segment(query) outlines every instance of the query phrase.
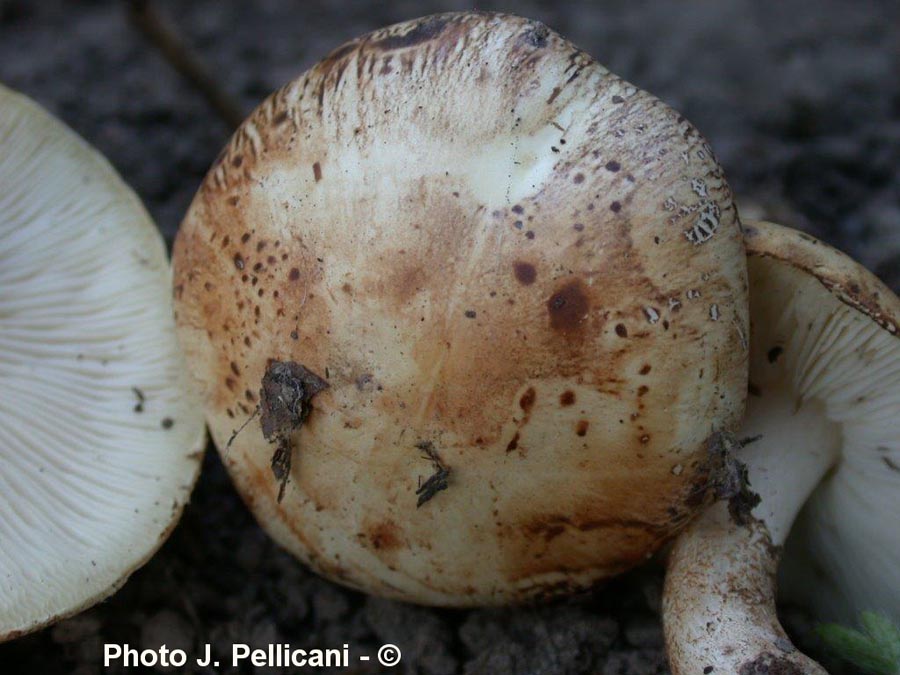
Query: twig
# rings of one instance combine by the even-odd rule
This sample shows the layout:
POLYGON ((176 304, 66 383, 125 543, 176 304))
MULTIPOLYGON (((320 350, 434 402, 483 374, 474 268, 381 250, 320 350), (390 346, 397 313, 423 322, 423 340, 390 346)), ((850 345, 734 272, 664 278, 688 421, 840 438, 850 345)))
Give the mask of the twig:
POLYGON ((445 466, 439 455, 435 449, 433 443, 429 441, 420 441, 415 446, 424 452, 423 458, 430 460, 434 468, 434 472, 424 483, 420 482, 415 494, 418 496, 417 505, 417 509, 429 501, 439 492, 447 489, 449 483, 450 467, 445 466))
POLYGON ((251 414, 237 430, 234 430, 226 445, 226 450, 231 448, 232 443, 235 439, 244 429, 260 412, 259 406, 257 406, 253 413, 251 414))
POLYGON ((196 55, 192 51, 175 26, 162 15, 151 0, 126 0, 131 19, 143 34, 158 48, 169 63, 195 88, 199 91, 224 122, 232 129, 237 128, 245 118, 245 114, 236 102, 222 87, 196 55))

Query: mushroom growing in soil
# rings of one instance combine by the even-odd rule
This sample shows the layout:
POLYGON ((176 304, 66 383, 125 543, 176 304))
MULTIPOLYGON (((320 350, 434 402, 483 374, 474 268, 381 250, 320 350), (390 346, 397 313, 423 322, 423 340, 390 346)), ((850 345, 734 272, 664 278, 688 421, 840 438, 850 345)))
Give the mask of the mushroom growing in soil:
POLYGON ((851 622, 860 610, 878 609, 900 617, 900 529, 897 522, 900 484, 900 300, 867 270, 837 251, 804 234, 761 221, 744 226, 749 259, 751 326, 750 393, 747 417, 739 434, 749 440, 733 454, 747 466, 750 491, 730 503, 720 502, 702 514, 676 541, 669 560, 663 603, 666 640, 673 673, 824 673, 823 669, 793 648, 775 614, 775 576, 781 550, 796 515, 801 514, 787 547, 788 594, 817 609, 820 617, 851 622))
POLYGON ((113 593, 161 544, 176 523, 197 474, 205 439, 202 413, 189 391, 171 317, 171 275, 162 239, 138 199, 100 155, 31 100, 0 86, 0 383, 0 642, 29 632, 82 609, 113 593))
POLYGON ((722 440, 740 423, 746 395, 748 317, 744 250, 729 187, 707 143, 681 115, 609 72, 542 24, 503 14, 463 13, 428 17, 386 28, 347 43, 265 101, 240 127, 207 176, 182 224, 173 252, 178 334, 204 398, 210 430, 236 486, 265 529, 283 546, 325 576, 368 592, 423 603, 458 606, 501 603, 581 590, 644 561, 698 512, 715 486, 730 483, 722 440))

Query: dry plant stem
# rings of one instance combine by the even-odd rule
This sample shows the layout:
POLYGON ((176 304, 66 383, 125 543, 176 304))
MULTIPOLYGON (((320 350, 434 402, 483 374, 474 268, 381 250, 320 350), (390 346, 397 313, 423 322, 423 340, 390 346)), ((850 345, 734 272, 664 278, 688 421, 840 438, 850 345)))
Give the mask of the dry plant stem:
POLYGON ((223 88, 191 50, 174 25, 163 16, 149 0, 128 0, 127 4, 131 18, 144 35, 160 50, 166 59, 188 82, 200 92, 211 106, 230 129, 236 129, 246 116, 237 103, 223 88))

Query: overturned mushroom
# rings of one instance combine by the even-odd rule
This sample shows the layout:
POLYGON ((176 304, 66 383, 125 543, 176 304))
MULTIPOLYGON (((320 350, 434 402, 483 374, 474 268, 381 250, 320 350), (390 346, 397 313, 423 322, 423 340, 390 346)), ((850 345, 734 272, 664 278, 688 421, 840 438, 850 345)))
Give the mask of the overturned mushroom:
POLYGON ((179 335, 203 391, 210 428, 235 483, 263 526, 287 549, 333 580, 395 598, 444 605, 499 603, 579 590, 643 561, 683 526, 703 503, 722 468, 718 440, 739 423, 746 393, 747 321, 745 257, 728 186, 707 144, 684 117, 609 72, 543 25, 503 14, 465 13, 434 16, 380 30, 344 45, 264 102, 234 135, 195 197, 176 240, 174 262, 179 335), (288 426, 289 445, 271 443, 259 414, 267 373, 277 363, 293 363, 326 382, 288 426))
POLYGON ((165 540, 187 500, 198 469, 205 438, 199 407, 187 390, 183 363, 175 339, 169 294, 171 276, 162 240, 142 205, 101 156, 32 101, 0 86, 0 383, 0 641, 31 631, 97 602, 116 590, 165 540))
POLYGON ((759 497, 736 510, 721 502, 708 510, 681 535, 672 550, 664 593, 664 620, 672 672, 754 673, 759 672, 816 673, 825 672, 792 646, 775 615, 775 575, 781 549, 797 514, 803 506, 788 567, 794 572, 788 592, 820 610, 820 617, 849 621, 861 609, 881 609, 900 616, 900 529, 897 525, 900 483, 900 300, 869 272, 839 252, 803 234, 761 221, 745 227, 749 258, 751 318, 750 394, 747 418, 740 434, 753 440, 732 453, 748 467, 749 489, 759 497))

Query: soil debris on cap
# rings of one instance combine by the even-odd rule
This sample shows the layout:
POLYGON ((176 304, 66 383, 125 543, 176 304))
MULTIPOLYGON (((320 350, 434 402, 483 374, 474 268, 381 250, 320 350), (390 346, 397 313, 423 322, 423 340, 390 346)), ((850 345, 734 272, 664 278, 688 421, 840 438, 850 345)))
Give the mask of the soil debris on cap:
POLYGON ((737 440, 730 433, 718 432, 711 437, 709 443, 710 458, 713 465, 713 488, 716 499, 727 500, 729 513, 735 524, 743 527, 754 521, 752 511, 761 501, 760 496, 750 489, 747 466, 733 456, 733 451, 758 440, 760 436, 737 440))
POLYGON ((423 451, 423 458, 430 460, 434 468, 434 472, 423 484, 422 481, 415 492, 418 497, 417 504, 417 509, 430 500, 439 492, 447 489, 450 470, 451 469, 444 464, 431 441, 419 441, 415 447, 423 451))
POLYGON ((802 675, 807 671, 790 660, 783 657, 777 656, 769 652, 764 652, 751 661, 748 661, 741 665, 737 675, 802 675))
POLYGON ((136 413, 142 413, 144 409, 144 404, 146 400, 145 396, 143 392, 140 388, 136 387, 132 387, 132 392, 135 394, 136 400, 133 410, 136 413))
POLYGON ((272 361, 269 364, 262 380, 259 409, 263 436, 269 442, 278 444, 271 461, 271 467, 276 480, 281 481, 277 501, 281 502, 290 472, 292 456, 291 434, 303 424, 311 412, 310 400, 317 394, 329 386, 324 380, 303 366, 293 361, 272 361))

